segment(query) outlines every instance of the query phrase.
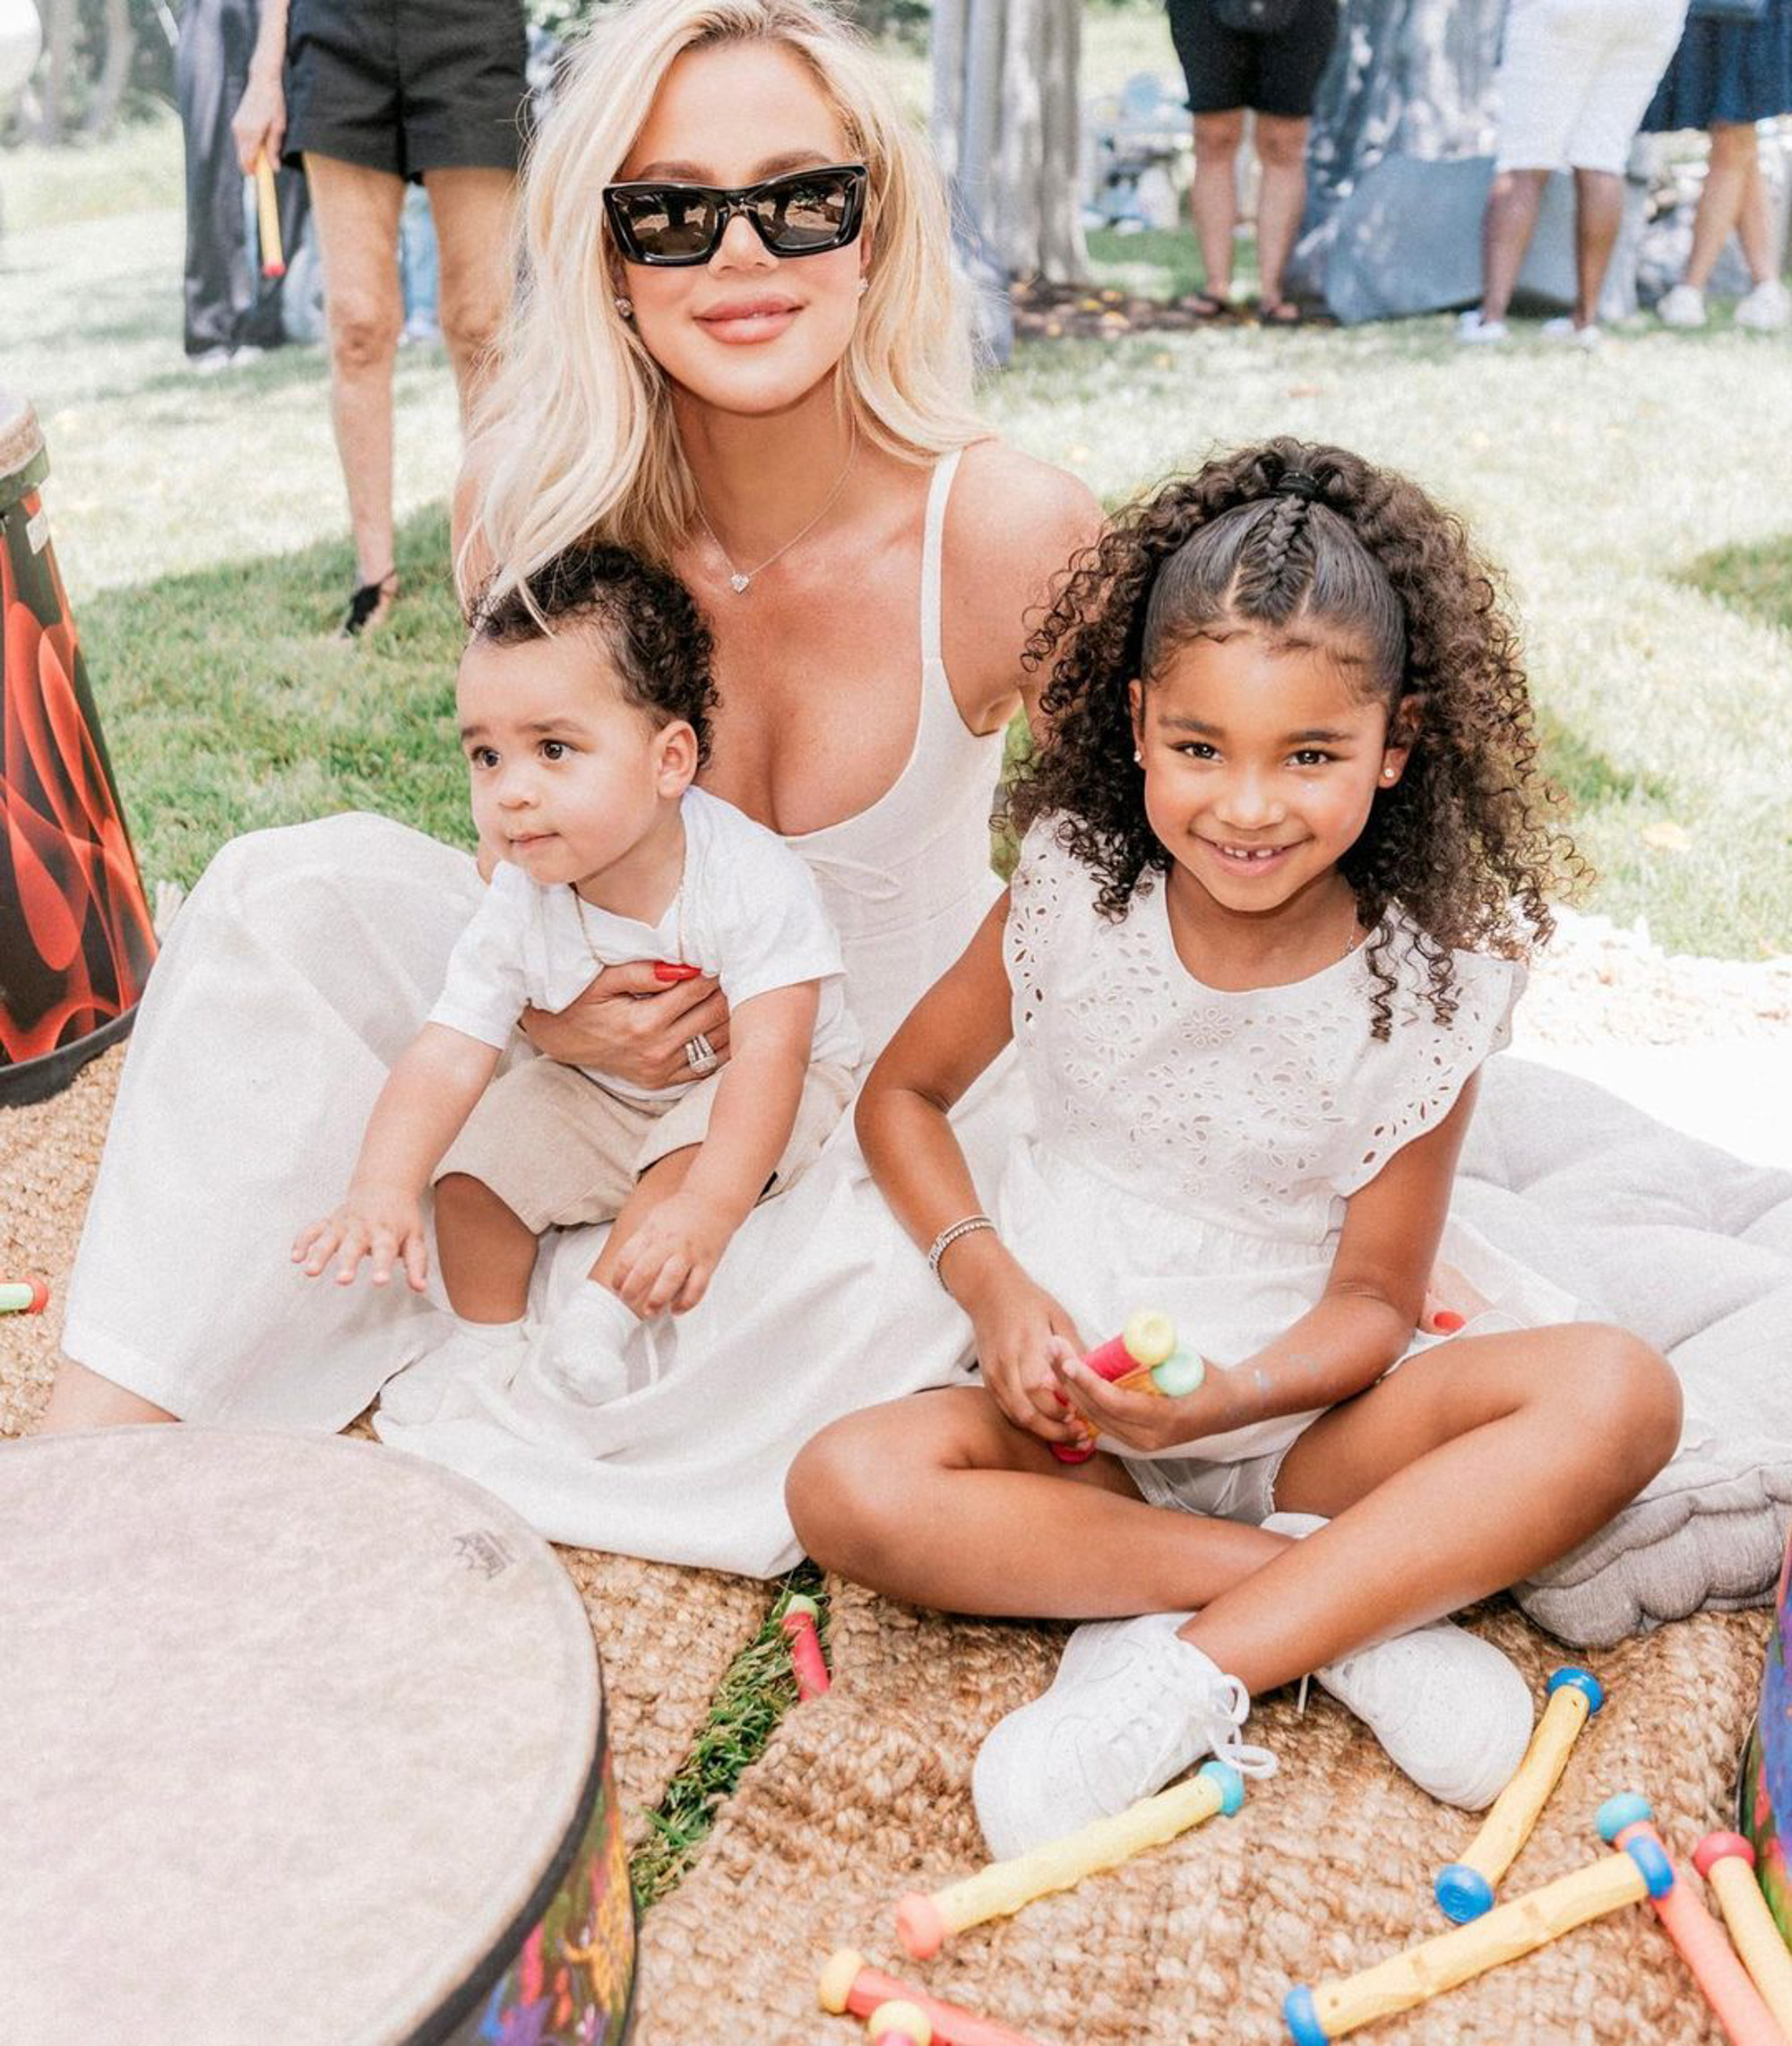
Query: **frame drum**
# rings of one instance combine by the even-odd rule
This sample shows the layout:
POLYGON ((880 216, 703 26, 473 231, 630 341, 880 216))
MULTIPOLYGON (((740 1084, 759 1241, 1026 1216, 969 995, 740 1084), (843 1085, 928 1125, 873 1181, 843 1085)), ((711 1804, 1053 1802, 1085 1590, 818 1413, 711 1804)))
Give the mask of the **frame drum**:
POLYGON ((384 1447, 341 1438, 158 1426, 23 1440, 0 1449, 0 1721, 11 1756, 1 1809, 13 1846, 0 1888, 0 2029, 8 2040, 130 2042, 134 2046, 618 2046, 630 2020, 635 1929, 596 1655, 584 1608, 549 1547, 513 1514, 468 1481, 384 1447))
POLYGON ((0 391, 0 1104, 39 1101, 66 1087, 80 1066, 128 1031, 156 950, 151 917, 38 492, 48 469, 43 439, 30 405, 0 391))

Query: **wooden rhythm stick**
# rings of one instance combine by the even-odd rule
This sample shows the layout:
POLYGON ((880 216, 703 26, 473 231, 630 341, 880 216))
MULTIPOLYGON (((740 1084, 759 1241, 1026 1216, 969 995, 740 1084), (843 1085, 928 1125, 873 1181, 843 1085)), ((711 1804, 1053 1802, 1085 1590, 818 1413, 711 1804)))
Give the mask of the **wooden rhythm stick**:
POLYGON ((849 2012, 863 2019, 894 2000, 919 2010, 930 2028, 934 2046, 1038 2046, 1038 2042, 1024 2034, 961 2007, 936 2000, 897 1979, 868 1966, 859 1954, 848 1948, 836 1951, 823 1966, 819 1983, 819 1999, 822 2008, 836 2016, 849 2012))
MULTIPOLYGON (((1676 1881, 1670 1891, 1652 1900, 1657 1914, 1734 2046, 1786 2046, 1786 2038, 1724 1935, 1689 1883, 1676 1881)), ((1666 1850, 1650 1821, 1650 1805, 1637 1792, 1623 1792, 1604 1801, 1595 1817, 1602 1839, 1625 1849, 1650 1843, 1666 1856, 1666 1850)))
MULTIPOLYGON (((1082 1362, 1095 1374, 1124 1390, 1178 1398, 1197 1389, 1206 1375, 1203 1359, 1178 1349, 1175 1326, 1169 1317, 1156 1309, 1138 1309, 1128 1318, 1121 1334, 1101 1343, 1084 1356, 1082 1362)), ((1062 1463, 1081 1463, 1094 1455, 1093 1443, 1052 1445, 1053 1454, 1062 1463)))
POLYGON ((1432 1938, 1356 1975, 1291 1990, 1284 2002, 1284 2016, 1297 2046, 1321 2046, 1373 2021, 1406 2010, 1496 1966, 1529 1953, 1580 1925, 1673 1887, 1674 1875, 1665 1853, 1644 1840, 1497 1907, 1470 1923, 1432 1938))
POLYGON ((1716 1894, 1736 1949, 1783 2033, 1792 2040, 1792 1956, 1753 1873, 1755 1857, 1750 1841, 1734 1832, 1719 1831, 1707 1835, 1693 1851, 1693 1865, 1716 1894))
POLYGON ((42 1312, 49 1299, 48 1288, 41 1280, 32 1279, 21 1282, 0 1282, 0 1314, 17 1313, 31 1315, 42 1312))
POLYGON ((1211 1759, 1193 1777, 1018 1857, 991 1864, 977 1874, 929 1895, 911 1892, 897 1904, 896 1928, 905 1950, 918 1960, 931 1957, 953 1934, 990 1919, 1010 1915, 1040 1896, 1073 1886, 1089 1875, 1116 1865, 1148 1848, 1161 1843, 1222 1812, 1229 1817, 1241 1806, 1245 1792, 1242 1776, 1228 1764, 1211 1759))
POLYGON ((286 270, 273 168, 264 150, 258 153, 253 174, 255 186, 259 240, 263 277, 276 279, 283 276, 286 270))
POLYGON ((788 1643, 799 1704, 827 1694, 831 1681, 820 1645, 817 1627, 820 1609, 815 1601, 805 1594, 797 1594, 788 1601, 779 1624, 788 1643))
POLYGON ((1461 1859, 1444 1867, 1435 1880, 1434 1895, 1446 1918, 1465 1924, 1493 1908, 1495 1888, 1526 1842, 1565 1766, 1571 1749, 1589 1718, 1601 1708, 1605 1696, 1596 1679, 1572 1665, 1556 1670, 1547 1681, 1547 1704, 1517 1772, 1496 1800, 1461 1859))
POLYGON ((874 2008, 866 2023, 869 2046, 931 2046, 933 2033, 926 2015, 916 2004, 893 1999, 874 2008))

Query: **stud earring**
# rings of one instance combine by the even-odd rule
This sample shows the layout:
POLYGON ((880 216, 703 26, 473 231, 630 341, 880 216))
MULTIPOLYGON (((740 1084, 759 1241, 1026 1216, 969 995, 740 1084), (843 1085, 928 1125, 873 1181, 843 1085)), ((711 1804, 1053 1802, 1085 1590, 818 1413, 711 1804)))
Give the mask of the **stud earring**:
POLYGON ((616 310, 623 320, 629 321, 633 320, 634 309, 632 299, 626 296, 617 295, 614 300, 616 310))
POLYGON ((857 289, 858 297, 862 298, 869 289, 869 279, 862 276, 858 281, 857 289))
POLYGON ((1133 755, 1133 758, 1135 764, 1142 765, 1142 752, 1135 748, 1133 755))
POLYGON ((1383 770, 1382 779, 1384 783, 1391 783, 1395 778, 1396 770, 1391 767, 1387 767, 1383 770))

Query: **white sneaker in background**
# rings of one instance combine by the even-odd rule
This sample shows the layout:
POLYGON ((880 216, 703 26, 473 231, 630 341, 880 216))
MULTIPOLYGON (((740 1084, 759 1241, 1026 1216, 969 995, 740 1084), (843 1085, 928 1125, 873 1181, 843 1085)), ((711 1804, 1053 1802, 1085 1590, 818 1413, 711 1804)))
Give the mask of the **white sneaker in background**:
POLYGON ((1776 332, 1786 328, 1792 317, 1792 295, 1779 279, 1770 279, 1755 285, 1737 304, 1732 316, 1736 326, 1757 332, 1776 332))
POLYGON ((1273 1756, 1238 1739, 1250 1703, 1243 1687, 1177 1635, 1188 1613, 1168 1613, 1084 1625, 1071 1635, 1050 1688, 1000 1722, 984 1740, 973 1765, 972 1790, 979 1825, 993 1857, 1004 1860, 1123 1809, 1165 1785, 1208 1753, 1247 1775, 1268 1775, 1276 1768, 1273 1756))
MULTIPOLYGON (((1358 1652, 1314 1671, 1315 1680, 1366 1724, 1394 1764, 1431 1797, 1467 1810, 1479 1810, 1490 1804, 1515 1773, 1531 1738, 1533 1715, 1529 1688, 1514 1664, 1497 1648, 1451 1623, 1439 1621, 1358 1652)), ((1263 1521, 1264 1530, 1300 1539, 1328 1524, 1321 1516, 1281 1512, 1263 1521)))
POLYGON ((1602 343, 1603 331, 1597 323, 1580 325, 1570 315, 1561 315, 1544 322, 1540 331, 1542 338, 1557 344, 1572 346, 1586 350, 1596 349, 1602 343))
POLYGON ((1693 330, 1703 327, 1707 322, 1708 313, 1703 291, 1688 284, 1683 283, 1671 288, 1658 302, 1655 308, 1657 316, 1664 325, 1679 330, 1693 330))
POLYGON ((1454 336, 1460 345, 1499 345, 1507 342, 1510 338, 1509 329, 1504 320, 1486 321, 1478 307, 1462 312, 1459 316, 1454 336))

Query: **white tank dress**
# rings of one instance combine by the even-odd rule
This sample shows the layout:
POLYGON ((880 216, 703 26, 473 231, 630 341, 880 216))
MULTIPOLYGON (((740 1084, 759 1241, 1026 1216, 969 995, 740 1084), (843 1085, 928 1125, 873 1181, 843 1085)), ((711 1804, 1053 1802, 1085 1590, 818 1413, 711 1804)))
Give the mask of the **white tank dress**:
MULTIPOLYGON (((1124 919, 1109 921, 1096 908, 1099 879, 1064 845, 1048 817, 1030 830, 1015 873, 1004 939, 1018 1058, 1030 1096, 1030 1112, 1007 1158, 994 1211, 1005 1239, 1030 1274, 1055 1295, 1090 1343, 1116 1334, 1136 1307, 1167 1312, 1183 1342, 1219 1368, 1237 1364, 1284 1333, 1322 1297, 1349 1200, 1400 1147, 1441 1122, 1479 1066, 1504 1044, 1525 971, 1513 962, 1463 951, 1454 954, 1458 1010, 1446 1028, 1423 997, 1425 970, 1411 949, 1412 926, 1391 912, 1391 1026, 1387 1042, 1371 1037, 1373 978, 1365 946, 1299 982, 1243 991, 1215 990, 1193 977, 1176 951, 1161 882, 1137 891, 1124 919)), ((1576 1318, 1574 1300, 1452 1217, 1438 1256, 1475 1283, 1490 1305, 1470 1325, 1478 1334, 1576 1318)), ((1322 1411, 1315 1408, 1204 1438, 1193 1455, 1208 1465, 1275 1455, 1322 1411)), ((1163 1489, 1132 1452, 1125 1458, 1149 1498, 1169 1502, 1163 1489)), ((1162 1453, 1164 1471, 1192 1455, 1181 1447, 1162 1453)))
MULTIPOLYGON (((356 814, 241 838, 220 850, 175 923, 142 1006, 69 1293, 65 1349, 92 1369, 190 1420, 337 1429, 448 1332, 442 1296, 306 1281, 287 1256, 297 1227, 339 1202, 385 1073, 436 999, 449 954, 482 894, 471 859, 390 821, 356 814)), ((791 1457, 817 1429, 842 1413, 962 1373, 969 1330, 871 1183, 847 1118, 797 1186, 754 1211, 732 1242, 703 1303, 679 1321, 675 1368, 616 1415, 617 1449, 601 1460, 530 1446, 477 1418, 380 1430, 389 1440, 473 1476, 556 1541, 766 1576, 797 1559, 781 1490, 791 1457)), ((952 695, 940 648, 941 533, 957 456, 937 465, 927 502, 920 597, 922 663, 916 735, 905 768, 880 800, 844 822, 788 840, 813 867, 843 939, 849 997, 873 1057, 928 985, 959 955, 1001 885, 988 866, 988 823, 1002 737, 970 734, 952 695)), ((993 1185, 1023 1099, 1006 1058, 968 1097, 956 1119, 983 1183, 993 1185)), ((550 1239, 536 1274, 538 1309, 577 1284, 596 1257, 602 1232, 579 1230, 550 1239)))

